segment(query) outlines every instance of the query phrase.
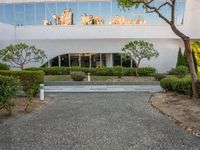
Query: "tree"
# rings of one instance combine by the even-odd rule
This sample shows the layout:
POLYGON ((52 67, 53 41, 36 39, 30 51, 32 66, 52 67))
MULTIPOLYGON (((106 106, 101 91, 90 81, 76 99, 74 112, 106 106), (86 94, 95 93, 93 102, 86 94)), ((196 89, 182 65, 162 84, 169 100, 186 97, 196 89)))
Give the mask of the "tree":
POLYGON ((198 71, 198 67, 200 64, 200 41, 196 41, 191 43, 191 48, 193 53, 193 57, 196 70, 197 73, 198 71))
MULTIPOLYGON (((141 40, 137 41, 132 41, 125 45, 122 49, 122 57, 126 59, 129 58, 130 58, 135 62, 136 68, 138 68, 140 64, 142 59, 146 59, 145 58, 149 60, 153 57, 158 57, 159 54, 158 51, 155 50, 153 44, 151 43, 146 42, 141 40)), ((136 71, 137 75, 138 77, 138 74, 136 71)))
POLYGON ((182 53, 181 48, 179 48, 177 62, 176 67, 181 66, 189 66, 187 65, 187 61, 185 55, 185 54, 182 53))
POLYGON ((181 38, 183 42, 185 47, 185 52, 187 57, 188 65, 189 63, 189 68, 192 78, 192 85, 193 97, 194 99, 198 99, 199 94, 198 96, 197 83, 197 74, 195 70, 194 62, 190 45, 190 37, 185 34, 182 32, 176 27, 175 20, 176 5, 178 0, 175 0, 161 1, 158 6, 157 4, 155 7, 154 3, 158 0, 117 0, 119 6, 120 6, 125 9, 126 8, 130 8, 134 6, 137 8, 138 6, 142 5, 142 6, 146 11, 146 13, 155 13, 170 26, 172 30, 177 36, 181 38), (163 15, 161 11, 164 7, 168 7, 170 9, 169 12, 171 12, 170 15, 170 17, 163 15))
POLYGON ((10 45, 5 48, 1 50, 0 51, 0 57, 2 60, 11 64, 11 66, 22 69, 23 71, 25 65, 31 62, 38 62, 43 63, 44 59, 46 59, 47 58, 44 52, 44 51, 41 50, 36 48, 35 46, 30 46, 24 43, 20 43, 15 45, 10 45))

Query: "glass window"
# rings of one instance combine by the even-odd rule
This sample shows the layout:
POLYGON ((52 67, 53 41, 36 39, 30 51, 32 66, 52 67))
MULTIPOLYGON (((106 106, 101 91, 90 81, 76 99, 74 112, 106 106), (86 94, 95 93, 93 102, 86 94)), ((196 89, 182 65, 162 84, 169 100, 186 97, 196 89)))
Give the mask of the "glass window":
POLYGON ((81 54, 81 67, 88 67, 86 68, 90 67, 90 54, 84 53, 86 54, 81 54))
POLYGON ((48 19, 45 17, 45 4, 43 3, 39 3, 35 4, 36 6, 36 24, 40 25, 43 24, 44 19, 48 19))
POLYGON ((45 18, 49 20, 47 21, 49 21, 53 24, 55 24, 55 22, 52 17, 52 15, 53 15, 57 14, 56 9, 56 3, 46 3, 46 14, 45 12, 46 16, 45 18))
POLYGON ((0 22, 4 22, 4 5, 0 4, 0 22))
POLYGON ((17 25, 24 25, 24 19, 25 17, 24 10, 25 12, 24 8, 25 8, 24 4, 15 4, 15 18, 16 16, 15 20, 16 18, 15 23, 17 25))
POLYGON ((103 17, 105 24, 110 24, 111 18, 111 2, 101 2, 101 16, 103 17))
POLYGON ((99 68, 100 66, 100 54, 91 54, 91 66, 94 67, 99 68))
POLYGON ((73 24, 77 25, 78 23, 79 25, 79 21, 78 10, 78 3, 73 2, 69 2, 67 5, 69 9, 70 8, 72 10, 73 16, 73 24))
POLYGON ((113 56, 113 66, 121 66, 121 55, 117 53, 114 53, 113 56))
POLYGON ((89 5, 89 14, 93 15, 94 16, 99 16, 100 14, 100 2, 90 2, 89 5))
POLYGON ((11 24, 15 24, 15 20, 14 17, 15 19, 14 14, 14 5, 12 4, 6 4, 5 7, 5 23, 11 24))
POLYGON ((61 60, 61 66, 64 67, 69 67, 69 55, 67 54, 62 55, 60 56, 61 60))
POLYGON ((58 60, 59 62, 58 57, 56 57, 50 60, 51 67, 55 67, 60 65, 59 64, 58 60))
POLYGON ((183 24, 184 14, 185 10, 184 12, 185 8, 185 1, 183 0, 179 1, 178 0, 176 7, 175 11, 176 10, 175 14, 176 18, 174 19, 176 19, 176 23, 180 25, 181 24, 183 24))
POLYGON ((119 16, 123 16, 122 13, 123 10, 121 10, 123 9, 119 7, 117 3, 118 2, 113 1, 112 4, 112 17, 119 16))
POLYGON ((35 20, 34 9, 34 4, 25 4, 25 24, 27 25, 31 25, 35 24, 35 20))
POLYGON ((126 60, 122 59, 122 66, 125 67, 131 67, 131 59, 124 59, 126 60))
POLYGON ((70 54, 70 66, 73 66, 71 67, 75 66, 79 67, 79 54, 70 54))
POLYGON ((106 67, 106 54, 101 54, 101 67, 106 67))
POLYGON ((64 9, 68 8, 68 7, 67 3, 62 3, 64 2, 61 3, 57 3, 57 14, 55 14, 59 16, 63 13, 64 9))

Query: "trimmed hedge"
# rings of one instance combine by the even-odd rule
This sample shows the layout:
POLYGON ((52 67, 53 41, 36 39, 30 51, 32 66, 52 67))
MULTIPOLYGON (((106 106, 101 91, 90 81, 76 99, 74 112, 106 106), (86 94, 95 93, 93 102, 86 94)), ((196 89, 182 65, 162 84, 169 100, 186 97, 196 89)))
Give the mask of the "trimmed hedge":
POLYGON ((9 113, 10 116, 12 112, 12 108, 15 104, 11 99, 14 95, 15 97, 19 89, 20 85, 20 84, 19 80, 13 77, 0 76, 0 109, 6 109, 9 113))
POLYGON ((187 66, 179 66, 175 68, 173 68, 171 69, 170 74, 174 75, 181 78, 186 76, 189 72, 189 70, 187 66))
MULTIPOLYGON (((185 78, 169 77, 167 77, 161 80, 160 83, 161 87, 166 90, 169 91, 175 91, 182 94, 188 95, 192 95, 192 88, 191 77, 186 76, 185 78)), ((198 79, 197 85, 198 89, 199 94, 200 92, 200 79, 198 79)))
POLYGON ((23 88, 23 90, 26 94, 27 96, 31 90, 32 92, 34 97, 38 93, 40 84, 44 82, 44 72, 42 71, 14 71, 0 70, 0 75, 8 76, 12 76, 19 79, 23 88))
POLYGON ((167 77, 165 74, 158 73, 154 74, 154 76, 155 80, 159 81, 167 77))
POLYGON ((84 72, 80 71, 74 71, 70 73, 71 77, 74 81, 83 81, 84 80, 86 76, 84 72))
MULTIPOLYGON (((45 75, 69 75, 71 71, 81 71, 86 73, 90 73, 91 75, 102 76, 118 76, 119 74, 119 67, 105 68, 90 68, 72 67, 52 67, 48 68, 28 68, 24 70, 35 71, 41 70, 45 72, 45 75)), ((126 76, 136 76, 136 72, 138 69, 138 74, 141 76, 151 76, 156 73, 156 69, 151 67, 138 68, 130 68, 120 67, 122 71, 122 74, 126 76)))
POLYGON ((6 64, 0 63, 0 70, 10 70, 10 66, 6 64))

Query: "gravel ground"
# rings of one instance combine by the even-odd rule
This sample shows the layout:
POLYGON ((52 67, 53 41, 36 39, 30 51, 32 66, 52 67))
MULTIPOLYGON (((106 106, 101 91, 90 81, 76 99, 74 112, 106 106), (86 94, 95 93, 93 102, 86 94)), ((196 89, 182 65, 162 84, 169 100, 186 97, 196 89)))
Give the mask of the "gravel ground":
POLYGON ((8 122, 0 125, 0 149, 3 150, 81 150, 147 150, 151 149, 156 150, 200 150, 200 139, 190 134, 182 128, 159 113, 151 107, 148 101, 150 94, 146 93, 98 93, 72 94, 66 93, 64 94, 52 94, 56 99, 45 107, 31 114, 17 120, 8 122))

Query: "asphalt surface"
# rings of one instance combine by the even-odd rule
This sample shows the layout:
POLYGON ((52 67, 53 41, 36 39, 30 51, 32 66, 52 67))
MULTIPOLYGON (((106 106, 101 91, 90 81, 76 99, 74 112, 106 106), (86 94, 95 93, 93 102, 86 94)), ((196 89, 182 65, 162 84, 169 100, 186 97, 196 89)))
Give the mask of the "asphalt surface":
POLYGON ((2 124, 0 124, 0 149, 3 150, 151 150, 200 150, 200 139, 192 135, 176 124, 153 109, 148 102, 150 94, 148 93, 132 93, 127 93, 73 93, 53 94, 56 98, 45 107, 31 114, 19 119, 2 124))

